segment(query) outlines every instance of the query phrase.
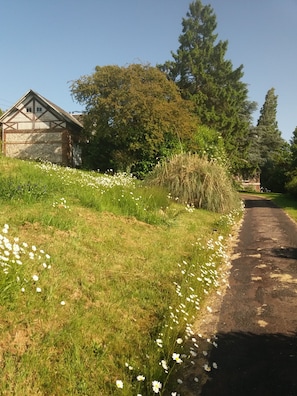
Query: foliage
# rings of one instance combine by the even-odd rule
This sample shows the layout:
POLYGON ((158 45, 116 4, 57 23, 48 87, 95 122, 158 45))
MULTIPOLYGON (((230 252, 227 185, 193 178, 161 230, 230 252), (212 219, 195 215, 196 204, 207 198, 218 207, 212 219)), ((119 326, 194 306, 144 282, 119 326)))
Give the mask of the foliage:
POLYGON ((176 381, 172 381, 179 358, 170 352, 190 354, 185 344, 176 341, 187 338, 199 306, 203 304, 206 293, 220 285, 219 267, 226 258, 224 252, 225 238, 230 232, 231 225, 220 221, 220 215, 202 210, 196 210, 167 200, 167 194, 159 188, 141 187, 141 183, 126 175, 103 175, 45 164, 0 158, 1 169, 6 178, 15 177, 23 184, 40 179, 48 192, 40 199, 36 196, 29 200, 21 196, 14 200, 1 199, 0 223, 5 225, 0 237, 1 284, 1 364, 0 393, 22 395, 86 395, 99 394, 103 396, 138 394, 142 385, 152 394, 152 381, 162 382, 162 392, 178 391, 176 381), (159 222, 152 225, 136 219, 139 214, 149 211, 154 218, 159 217, 159 222), (160 361, 164 356, 172 371, 166 373, 160 361), (162 337, 163 349, 155 341, 162 337), (123 207, 126 216, 118 215, 123 207), (213 233, 214 223, 217 231, 213 233), (198 272, 192 277, 192 271, 198 272), (123 384, 123 389, 116 389, 123 384))
POLYGON ((288 143, 284 141, 282 146, 279 149, 265 164, 262 168, 261 179, 261 184, 265 187, 274 192, 286 192, 286 185, 290 179, 291 175, 290 168, 291 170, 291 158, 290 147, 288 143))
POLYGON ((271 88, 267 93, 265 97, 265 101, 260 111, 260 115, 255 130, 254 141, 254 152, 256 148, 258 152, 258 164, 261 176, 261 185, 275 192, 283 192, 286 181, 285 173, 289 170, 289 146, 282 138, 278 126, 276 118, 277 108, 277 97, 274 88, 271 88))
POLYGON ((297 198, 297 177, 296 172, 294 176, 293 174, 288 182, 287 181, 286 187, 286 191, 291 195, 296 198, 297 198))
POLYGON ((209 161, 196 155, 190 154, 184 155, 175 155, 170 160, 161 162, 155 169, 148 178, 149 184, 162 186, 166 188, 174 200, 196 208, 202 208, 216 212, 226 212, 231 210, 239 204, 239 198, 234 188, 230 178, 224 167, 213 161, 209 161))
POLYGON ((204 125, 198 125, 197 132, 194 138, 194 148, 195 146, 194 152, 198 154, 199 156, 206 157, 210 160, 214 160, 227 167, 228 162, 225 150, 224 145, 223 139, 220 133, 215 130, 204 125))
POLYGON ((291 159, 291 170, 294 172, 297 168, 297 127, 296 127, 293 133, 292 139, 290 141, 290 149, 292 158, 291 159))
POLYGON ((84 76, 73 82, 71 89, 73 95, 79 103, 86 105, 87 114, 84 121, 87 142, 84 147, 83 156, 84 166, 94 169, 132 172, 141 175, 151 169, 165 153, 179 151, 190 145, 195 129, 197 120, 190 111, 190 104, 182 99, 176 85, 172 82, 167 80, 166 76, 156 68, 148 65, 132 64, 127 67, 112 66, 96 67, 93 75, 84 76))
POLYGON ((237 171, 242 164, 242 160, 245 156, 245 151, 247 143, 245 136, 247 134, 252 111, 255 109, 255 104, 248 101, 248 93, 246 84, 241 81, 243 74, 243 66, 234 69, 231 61, 225 59, 228 42, 217 41, 215 30, 217 26, 216 17, 210 5, 203 6, 200 0, 197 0, 190 4, 188 13, 182 22, 183 29, 179 39, 180 45, 176 53, 172 53, 173 61, 168 61, 163 65, 159 65, 160 69, 166 72, 170 79, 176 82, 181 91, 183 98, 191 100, 195 105, 195 112, 203 124, 218 131, 223 136, 226 151, 233 169, 237 171))
POLYGON ((257 123, 256 131, 258 138, 261 154, 263 164, 268 160, 279 150, 283 143, 283 139, 281 137, 281 133, 278 128, 276 117, 277 111, 277 95, 275 95, 275 89, 271 88, 267 93, 265 97, 265 101, 260 111, 260 116, 257 123))

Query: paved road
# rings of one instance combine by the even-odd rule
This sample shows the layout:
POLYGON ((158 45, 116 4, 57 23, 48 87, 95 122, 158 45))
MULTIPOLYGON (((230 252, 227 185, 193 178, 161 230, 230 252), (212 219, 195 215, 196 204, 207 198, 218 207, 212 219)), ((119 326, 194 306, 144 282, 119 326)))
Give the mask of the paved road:
POLYGON ((230 287, 225 294, 218 311, 217 334, 217 348, 212 347, 208 356, 209 362, 216 362, 218 368, 210 371, 208 380, 200 390, 192 386, 189 395, 216 396, 297 396, 297 230, 297 226, 285 213, 270 201, 257 196, 245 196, 246 213, 239 234, 238 244, 234 249, 231 272, 229 281, 230 287))

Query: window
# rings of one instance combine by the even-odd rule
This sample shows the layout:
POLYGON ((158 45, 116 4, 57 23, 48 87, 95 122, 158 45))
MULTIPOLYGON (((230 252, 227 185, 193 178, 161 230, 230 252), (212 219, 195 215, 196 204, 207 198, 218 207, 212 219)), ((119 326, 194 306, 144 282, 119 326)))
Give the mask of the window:
POLYGON ((32 107, 27 107, 26 110, 28 112, 32 112, 32 107))
POLYGON ((36 107, 36 112, 42 112, 42 107, 36 107))

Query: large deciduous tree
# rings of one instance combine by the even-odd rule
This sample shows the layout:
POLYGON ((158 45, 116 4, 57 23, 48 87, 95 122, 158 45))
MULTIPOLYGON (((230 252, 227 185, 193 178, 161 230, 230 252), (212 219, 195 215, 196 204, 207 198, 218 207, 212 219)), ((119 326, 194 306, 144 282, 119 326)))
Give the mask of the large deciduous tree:
POLYGON ((248 94, 247 85, 241 81, 243 74, 243 66, 234 69, 231 61, 225 59, 228 43, 227 41, 217 41, 215 30, 217 26, 216 17, 210 5, 203 6, 200 0, 197 0, 190 4, 188 12, 182 22, 182 33, 179 38, 179 47, 176 53, 172 53, 173 61, 168 61, 163 65, 157 66, 162 70, 175 82, 181 90, 183 98, 192 100, 195 105, 195 111, 203 124, 218 131, 224 139, 225 148, 235 170, 241 167, 247 144, 245 137, 249 130, 249 122, 251 113, 256 107, 248 101, 248 94))
POLYGON ((111 168, 116 171, 134 171, 135 173, 148 170, 165 154, 175 150, 181 150, 185 147, 189 148, 196 130, 198 121, 190 108, 190 103, 182 99, 178 87, 171 81, 158 68, 148 65, 132 64, 126 67, 114 66, 96 67, 92 75, 82 77, 72 83, 71 88, 72 95, 81 104, 86 105, 86 114, 84 122, 87 143, 83 151, 83 158, 85 166, 103 171, 111 168))

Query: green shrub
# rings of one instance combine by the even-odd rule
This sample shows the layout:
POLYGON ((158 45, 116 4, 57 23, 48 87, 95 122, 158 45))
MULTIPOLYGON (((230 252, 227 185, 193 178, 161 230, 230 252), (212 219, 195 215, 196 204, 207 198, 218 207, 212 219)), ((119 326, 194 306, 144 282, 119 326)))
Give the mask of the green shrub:
POLYGON ((286 191, 290 194, 295 197, 297 197, 297 176, 294 176, 286 185, 286 191))
POLYGON ((184 204, 190 205, 196 208, 201 208, 220 213, 225 213, 239 206, 239 197, 225 168, 214 161, 210 161, 197 155, 188 153, 174 156, 168 161, 158 164, 154 170, 147 179, 147 184, 162 186, 166 188, 173 199, 184 204))

